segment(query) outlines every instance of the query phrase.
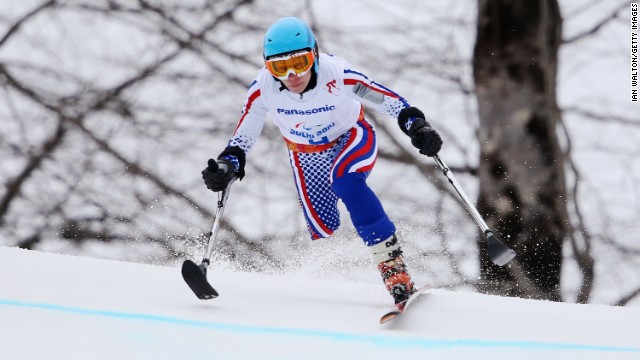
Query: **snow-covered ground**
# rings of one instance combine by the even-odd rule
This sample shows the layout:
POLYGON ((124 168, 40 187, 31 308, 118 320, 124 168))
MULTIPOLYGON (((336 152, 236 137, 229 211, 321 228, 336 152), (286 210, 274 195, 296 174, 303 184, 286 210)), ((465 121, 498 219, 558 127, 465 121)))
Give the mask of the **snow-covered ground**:
POLYGON ((384 326, 378 324, 379 316, 390 306, 390 298, 379 285, 321 280, 305 277, 232 272, 214 264, 210 269, 209 279, 221 294, 219 298, 206 301, 198 300, 183 282, 178 267, 165 267, 38 252, 0 246, 0 359, 266 359, 564 359, 640 359, 640 308, 556 303, 434 290, 421 297, 408 315, 384 326))

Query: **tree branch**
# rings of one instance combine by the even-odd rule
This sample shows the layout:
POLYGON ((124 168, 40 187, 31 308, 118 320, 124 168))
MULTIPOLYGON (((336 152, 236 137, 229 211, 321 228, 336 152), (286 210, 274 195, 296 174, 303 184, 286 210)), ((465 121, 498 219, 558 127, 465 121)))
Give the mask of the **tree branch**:
POLYGON ((625 125, 640 127, 640 123, 637 119, 627 118, 620 116, 613 115, 609 114, 600 114, 575 106, 571 107, 563 108, 563 112, 568 112, 577 114, 585 117, 591 120, 602 122, 610 123, 612 121, 625 125))
POLYGON ((591 29, 563 40, 561 44, 570 44, 581 40, 587 37, 596 33, 610 22, 618 17, 621 11, 629 6, 626 2, 617 7, 613 12, 591 28, 591 29))
POLYGON ((614 304, 617 306, 623 306, 627 305, 630 301, 634 299, 635 297, 640 296, 640 287, 639 287, 620 299, 614 304))
POLYGON ((25 15, 14 23, 0 40, 0 47, 4 45, 12 35, 16 33, 23 24, 43 10, 56 5, 57 0, 49 0, 25 15))
POLYGON ((59 122, 57 129, 47 141, 43 145, 41 149, 35 154, 29 158, 27 163, 19 174, 12 180, 6 184, 6 191, 0 201, 0 226, 4 225, 4 217, 8 211, 11 203, 20 193, 23 185, 33 173, 34 171, 38 169, 45 158, 50 155, 57 148, 62 144, 66 131, 65 127, 63 126, 62 122, 59 122))

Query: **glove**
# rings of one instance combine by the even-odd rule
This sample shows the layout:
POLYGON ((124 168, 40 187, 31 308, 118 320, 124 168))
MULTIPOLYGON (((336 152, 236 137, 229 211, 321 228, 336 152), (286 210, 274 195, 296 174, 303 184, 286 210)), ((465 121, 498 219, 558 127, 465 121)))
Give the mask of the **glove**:
POLYGON ((424 114, 418 109, 414 107, 404 108, 399 114, 398 119, 400 128, 411 138, 412 145, 417 148, 421 154, 429 156, 435 156, 440 150, 443 143, 442 139, 436 130, 432 128, 425 118, 424 114))
POLYGON ((419 119, 415 119, 409 130, 409 134, 413 146, 419 149, 420 153, 431 157, 437 154, 441 149, 443 142, 438 132, 430 126, 426 120, 417 118, 419 119))
POLYGON ((236 169, 232 162, 225 158, 221 158, 216 161, 212 159, 208 159, 208 166, 202 172, 202 176, 208 189, 215 192, 224 191, 227 187, 229 183, 236 175, 236 169))

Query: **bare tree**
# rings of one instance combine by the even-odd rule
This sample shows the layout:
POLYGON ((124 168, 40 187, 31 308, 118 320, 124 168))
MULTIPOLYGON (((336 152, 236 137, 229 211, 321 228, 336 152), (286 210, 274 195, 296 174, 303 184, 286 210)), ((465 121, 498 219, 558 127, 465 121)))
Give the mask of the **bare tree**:
POLYGON ((560 117, 556 96, 558 49, 561 42, 562 22, 558 4, 556 0, 522 1, 501 0, 497 1, 479 0, 477 40, 474 55, 474 73, 480 118, 480 140, 481 148, 479 174, 480 182, 479 208, 488 215, 488 219, 518 252, 517 260, 509 267, 500 268, 489 262, 485 251, 481 251, 482 288, 486 291, 517 296, 561 300, 560 277, 562 261, 562 244, 570 229, 566 206, 567 193, 565 186, 564 154, 557 133, 560 117))
MULTIPOLYGON (((32 60, 4 58, 0 65, 0 78, 9 112, 5 115, 2 151, 12 153, 23 161, 5 169, 6 187, 0 198, 0 221, 18 246, 32 248, 45 239, 57 238, 81 243, 87 240, 106 242, 127 242, 138 238, 180 256, 184 248, 182 241, 187 234, 176 233, 175 222, 192 225, 212 216, 211 208, 192 197, 168 163, 195 148, 170 141, 177 136, 188 139, 194 131, 215 132, 226 128, 211 120, 206 105, 189 102, 192 85, 212 78, 225 79, 226 84, 244 85, 234 74, 220 70, 213 59, 224 58, 254 66, 241 55, 228 52, 206 37, 211 31, 230 22, 230 14, 251 2, 242 1, 194 6, 184 5, 160 8, 142 0, 133 6, 126 2, 69 2, 47 1, 14 20, 0 42, 3 47, 40 45, 38 39, 19 31, 46 20, 47 15, 60 18, 58 23, 50 23, 64 31, 65 27, 82 17, 94 18, 104 13, 111 22, 94 24, 110 28, 111 33, 133 37, 143 41, 143 45, 135 50, 134 61, 119 49, 115 53, 101 52, 97 63, 83 64, 87 68, 84 73, 59 62, 54 48, 43 46, 31 52, 32 60), (150 98, 144 94, 145 86, 172 92, 185 88, 183 107, 158 102, 157 94, 150 98), (207 11, 197 26, 176 20, 171 14, 192 15, 207 11), (190 57, 196 64, 190 71, 176 70, 176 65, 190 57), (34 210, 28 227, 23 215, 25 204, 34 210), (191 210, 170 216, 169 206, 181 206, 191 210), (155 41, 158 45, 151 56, 138 56, 155 41), (100 73, 99 69, 106 67, 112 71, 100 73), (169 215, 171 222, 160 220, 169 215)), ((227 222, 226 226, 242 242, 247 240, 227 222)), ((85 53, 75 61, 88 61, 85 53)), ((91 44, 81 42, 82 49, 91 44)), ((112 39, 103 39, 105 45, 112 39)))

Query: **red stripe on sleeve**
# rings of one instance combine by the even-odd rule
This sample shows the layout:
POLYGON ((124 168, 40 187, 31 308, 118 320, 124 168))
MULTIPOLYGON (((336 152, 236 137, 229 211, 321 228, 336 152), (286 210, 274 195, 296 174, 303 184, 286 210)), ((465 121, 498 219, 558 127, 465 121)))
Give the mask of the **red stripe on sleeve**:
POLYGON ((346 78, 345 80, 344 78, 344 84, 353 86, 359 83, 367 87, 368 88, 385 95, 393 98, 397 98, 400 97, 396 94, 376 87, 374 87, 367 83, 361 80, 357 79, 346 78))
POLYGON ((241 125, 244 120, 246 116, 249 112, 255 99, 259 97, 261 94, 260 89, 258 89, 250 95, 245 106, 244 112, 243 113, 234 132, 234 136, 236 134, 235 133, 241 125))

